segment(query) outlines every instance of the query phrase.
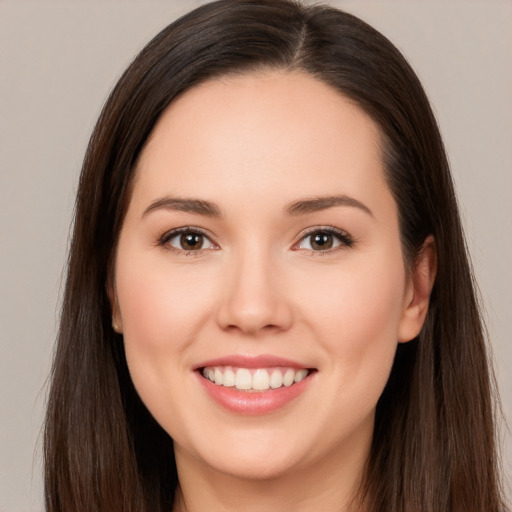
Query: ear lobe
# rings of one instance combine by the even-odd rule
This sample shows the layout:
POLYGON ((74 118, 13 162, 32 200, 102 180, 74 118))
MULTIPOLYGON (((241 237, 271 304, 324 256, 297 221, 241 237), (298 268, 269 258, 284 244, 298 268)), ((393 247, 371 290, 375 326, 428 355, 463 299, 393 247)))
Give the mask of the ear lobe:
POLYGON ((401 343, 407 342, 415 338, 420 332, 425 320, 428 310, 430 296, 435 280, 437 268, 437 257, 434 237, 430 234, 425 240, 416 260, 412 274, 409 279, 408 287, 406 293, 398 331, 398 342, 401 343))

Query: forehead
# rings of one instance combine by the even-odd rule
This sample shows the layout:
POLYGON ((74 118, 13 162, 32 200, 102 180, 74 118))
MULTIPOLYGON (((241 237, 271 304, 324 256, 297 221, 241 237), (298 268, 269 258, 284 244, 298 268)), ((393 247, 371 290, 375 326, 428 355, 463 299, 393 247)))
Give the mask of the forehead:
POLYGON ((220 187, 225 194, 250 191, 255 200, 269 198, 278 190, 283 200, 293 200, 296 195, 322 195, 335 192, 333 188, 344 187, 336 192, 353 194, 371 183, 379 183, 387 189, 383 176, 379 128, 358 106, 328 85, 302 72, 270 71, 210 80, 186 91, 167 108, 156 125, 141 155, 134 187, 147 196, 166 193, 209 197, 220 187))

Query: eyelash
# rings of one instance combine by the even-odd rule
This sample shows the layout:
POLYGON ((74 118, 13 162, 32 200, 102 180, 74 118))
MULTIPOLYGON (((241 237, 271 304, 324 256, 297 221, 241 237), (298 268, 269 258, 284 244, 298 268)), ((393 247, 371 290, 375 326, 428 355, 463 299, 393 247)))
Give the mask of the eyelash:
MULTIPOLYGON (((327 227, 320 226, 310 229, 301 235, 299 241, 292 246, 292 250, 305 250, 320 256, 332 253, 345 248, 351 248, 354 244, 354 239, 346 232, 340 229, 331 226, 327 227), (324 250, 319 250, 300 248, 300 244, 308 238, 318 234, 325 234, 333 237, 339 241, 340 245, 324 250)), ((187 256, 198 256, 207 250, 216 250, 218 247, 211 239, 209 235, 201 228, 187 226, 180 228, 174 229, 163 234, 158 240, 158 245, 187 256), (184 234, 199 235, 208 241, 215 247, 211 248, 192 250, 180 249, 172 246, 168 243, 171 239, 184 234)))
POLYGON ((329 226, 323 227, 321 226, 310 229, 304 233, 302 235, 299 241, 292 248, 295 250, 305 250, 315 254, 315 256, 323 256, 341 250, 353 247, 354 243, 353 237, 343 230, 329 226), (332 236, 340 242, 338 246, 324 250, 302 249, 298 246, 307 238, 319 234, 326 234, 332 236))
POLYGON ((163 234, 158 240, 158 245, 166 248, 166 249, 180 253, 186 256, 199 256, 206 250, 214 250, 218 248, 209 235, 203 229, 195 227, 186 226, 181 228, 174 229, 163 234), (184 234, 199 235, 212 244, 215 248, 205 249, 189 250, 177 248, 170 245, 169 242, 174 238, 184 234))

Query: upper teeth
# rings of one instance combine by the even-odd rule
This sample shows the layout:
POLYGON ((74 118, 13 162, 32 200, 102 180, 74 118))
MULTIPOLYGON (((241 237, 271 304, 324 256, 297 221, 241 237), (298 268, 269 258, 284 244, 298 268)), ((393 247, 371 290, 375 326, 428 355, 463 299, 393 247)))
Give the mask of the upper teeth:
POLYGON ((262 368, 258 369, 236 368, 228 366, 217 366, 213 367, 205 367, 202 372, 203 376, 215 384, 230 387, 234 387, 239 390, 247 390, 264 391, 270 388, 275 389, 284 386, 289 386, 304 379, 308 373, 308 369, 278 368, 262 368))

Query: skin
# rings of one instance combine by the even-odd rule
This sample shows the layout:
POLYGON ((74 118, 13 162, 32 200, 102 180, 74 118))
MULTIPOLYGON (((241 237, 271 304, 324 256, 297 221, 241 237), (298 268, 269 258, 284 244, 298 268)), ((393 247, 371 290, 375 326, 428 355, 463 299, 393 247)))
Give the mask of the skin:
POLYGON ((272 511, 345 510, 360 481, 372 436, 376 403, 387 381, 397 344, 414 338, 423 325, 435 272, 433 240, 427 240, 414 272, 408 276, 402 258, 396 205, 383 174, 379 128, 362 110, 325 84, 303 73, 270 71, 208 81, 184 93, 163 114, 144 149, 136 173, 132 195, 118 242, 112 298, 115 326, 124 336, 128 364, 135 387, 151 413, 174 440, 180 487, 174 510, 263 510, 272 511), (316 370, 303 394, 276 411, 254 417, 227 411, 206 394, 193 367, 203 361, 232 354, 281 356, 316 370), (214 202, 222 214, 218 217, 156 206, 144 213, 153 203, 165 197, 191 198, 214 202), (298 200, 345 194, 365 206, 339 205, 295 215, 286 214, 287 207, 298 200), (200 228, 206 235, 202 250, 182 250, 179 237, 161 239, 168 231, 189 226, 200 228), (333 238, 333 248, 321 251, 311 245, 310 228, 336 228, 351 237, 352 245, 333 238))

